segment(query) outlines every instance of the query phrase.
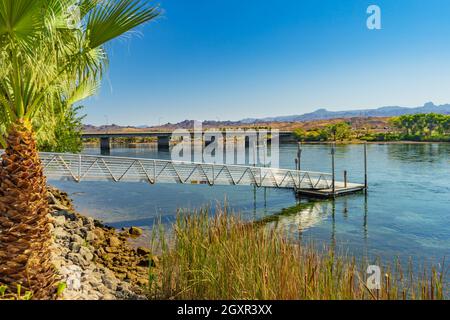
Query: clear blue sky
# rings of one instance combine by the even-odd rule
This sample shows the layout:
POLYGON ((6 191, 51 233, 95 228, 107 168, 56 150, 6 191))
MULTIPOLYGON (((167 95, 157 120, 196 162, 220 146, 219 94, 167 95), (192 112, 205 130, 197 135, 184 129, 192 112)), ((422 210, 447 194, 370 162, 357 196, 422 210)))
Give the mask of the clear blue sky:
POLYGON ((159 0, 165 13, 162 18, 140 29, 142 35, 115 42, 109 46, 110 68, 99 94, 84 102, 88 116, 84 122, 99 125, 107 122, 123 125, 137 125, 176 122, 186 119, 207 120, 236 120, 248 117, 300 114, 322 108, 331 110, 358 109, 392 105, 417 106, 431 100, 437 104, 450 102, 450 0, 180 0, 159 0), (382 30, 368 30, 366 26, 366 9, 371 4, 378 4, 382 11, 382 30))

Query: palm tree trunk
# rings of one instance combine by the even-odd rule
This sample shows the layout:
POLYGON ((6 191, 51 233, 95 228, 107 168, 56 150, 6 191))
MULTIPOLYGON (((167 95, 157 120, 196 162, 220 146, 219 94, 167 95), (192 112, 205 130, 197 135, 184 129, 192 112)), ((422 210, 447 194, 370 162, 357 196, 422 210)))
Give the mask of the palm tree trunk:
POLYGON ((8 131, 7 147, 2 157, 2 165, 0 165, 0 282, 8 286, 10 291, 14 293, 18 284, 32 292, 35 299, 47 299, 52 297, 54 292, 54 270, 51 260, 50 246, 51 242, 51 229, 47 196, 46 178, 43 173, 43 168, 37 152, 35 136, 30 124, 24 121, 19 121, 8 131))

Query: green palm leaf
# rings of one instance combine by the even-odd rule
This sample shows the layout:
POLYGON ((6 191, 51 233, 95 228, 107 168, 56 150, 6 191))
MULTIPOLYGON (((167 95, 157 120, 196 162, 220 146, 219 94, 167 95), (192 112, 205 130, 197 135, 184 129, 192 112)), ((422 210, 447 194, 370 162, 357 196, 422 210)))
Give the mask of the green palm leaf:
POLYGON ((100 5, 96 6, 88 16, 87 25, 87 34, 90 48, 95 48, 102 45, 111 40, 125 34, 136 27, 156 18, 160 15, 160 10, 156 7, 150 7, 147 1, 119 0, 114 0, 110 1, 106 1, 100 5))
POLYGON ((2 0, 0 3, 0 42, 4 45, 6 41, 10 43, 14 43, 19 46, 31 46, 32 42, 43 27, 42 11, 45 6, 45 1, 41 0, 35 0, 31 1, 27 0, 2 0))

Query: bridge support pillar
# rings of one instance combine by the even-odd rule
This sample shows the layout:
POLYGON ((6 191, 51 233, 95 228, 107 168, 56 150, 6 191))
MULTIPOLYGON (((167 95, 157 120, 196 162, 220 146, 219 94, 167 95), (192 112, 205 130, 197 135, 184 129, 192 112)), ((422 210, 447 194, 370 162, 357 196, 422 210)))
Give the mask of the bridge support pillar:
POLYGON ((168 150, 170 146, 170 136, 159 136, 157 137, 158 141, 158 150, 168 150))
POLYGON ((110 150, 110 138, 108 137, 101 137, 100 140, 100 146, 101 152, 102 154, 106 153, 109 154, 110 150))

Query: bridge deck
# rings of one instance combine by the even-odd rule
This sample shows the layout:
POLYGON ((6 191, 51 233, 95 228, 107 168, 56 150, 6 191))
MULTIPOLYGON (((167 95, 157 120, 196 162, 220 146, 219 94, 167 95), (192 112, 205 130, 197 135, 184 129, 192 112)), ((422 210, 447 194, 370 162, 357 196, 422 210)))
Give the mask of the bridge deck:
MULTIPOLYGON (((210 185, 251 185, 259 187, 284 188, 294 189, 302 193, 314 195, 313 193, 329 196, 331 190, 332 196, 332 175, 327 173, 284 169, 236 165, 199 163, 154 159, 116 157, 79 154, 41 153, 40 156, 43 163, 46 176, 50 179, 72 180, 77 182, 86 181, 111 181, 115 182, 124 181, 148 182, 152 184, 159 183, 201 184, 210 185)), ((336 188, 336 194, 346 192, 352 192, 361 190, 361 185, 349 184, 344 188, 343 183, 335 182, 336 188)))

